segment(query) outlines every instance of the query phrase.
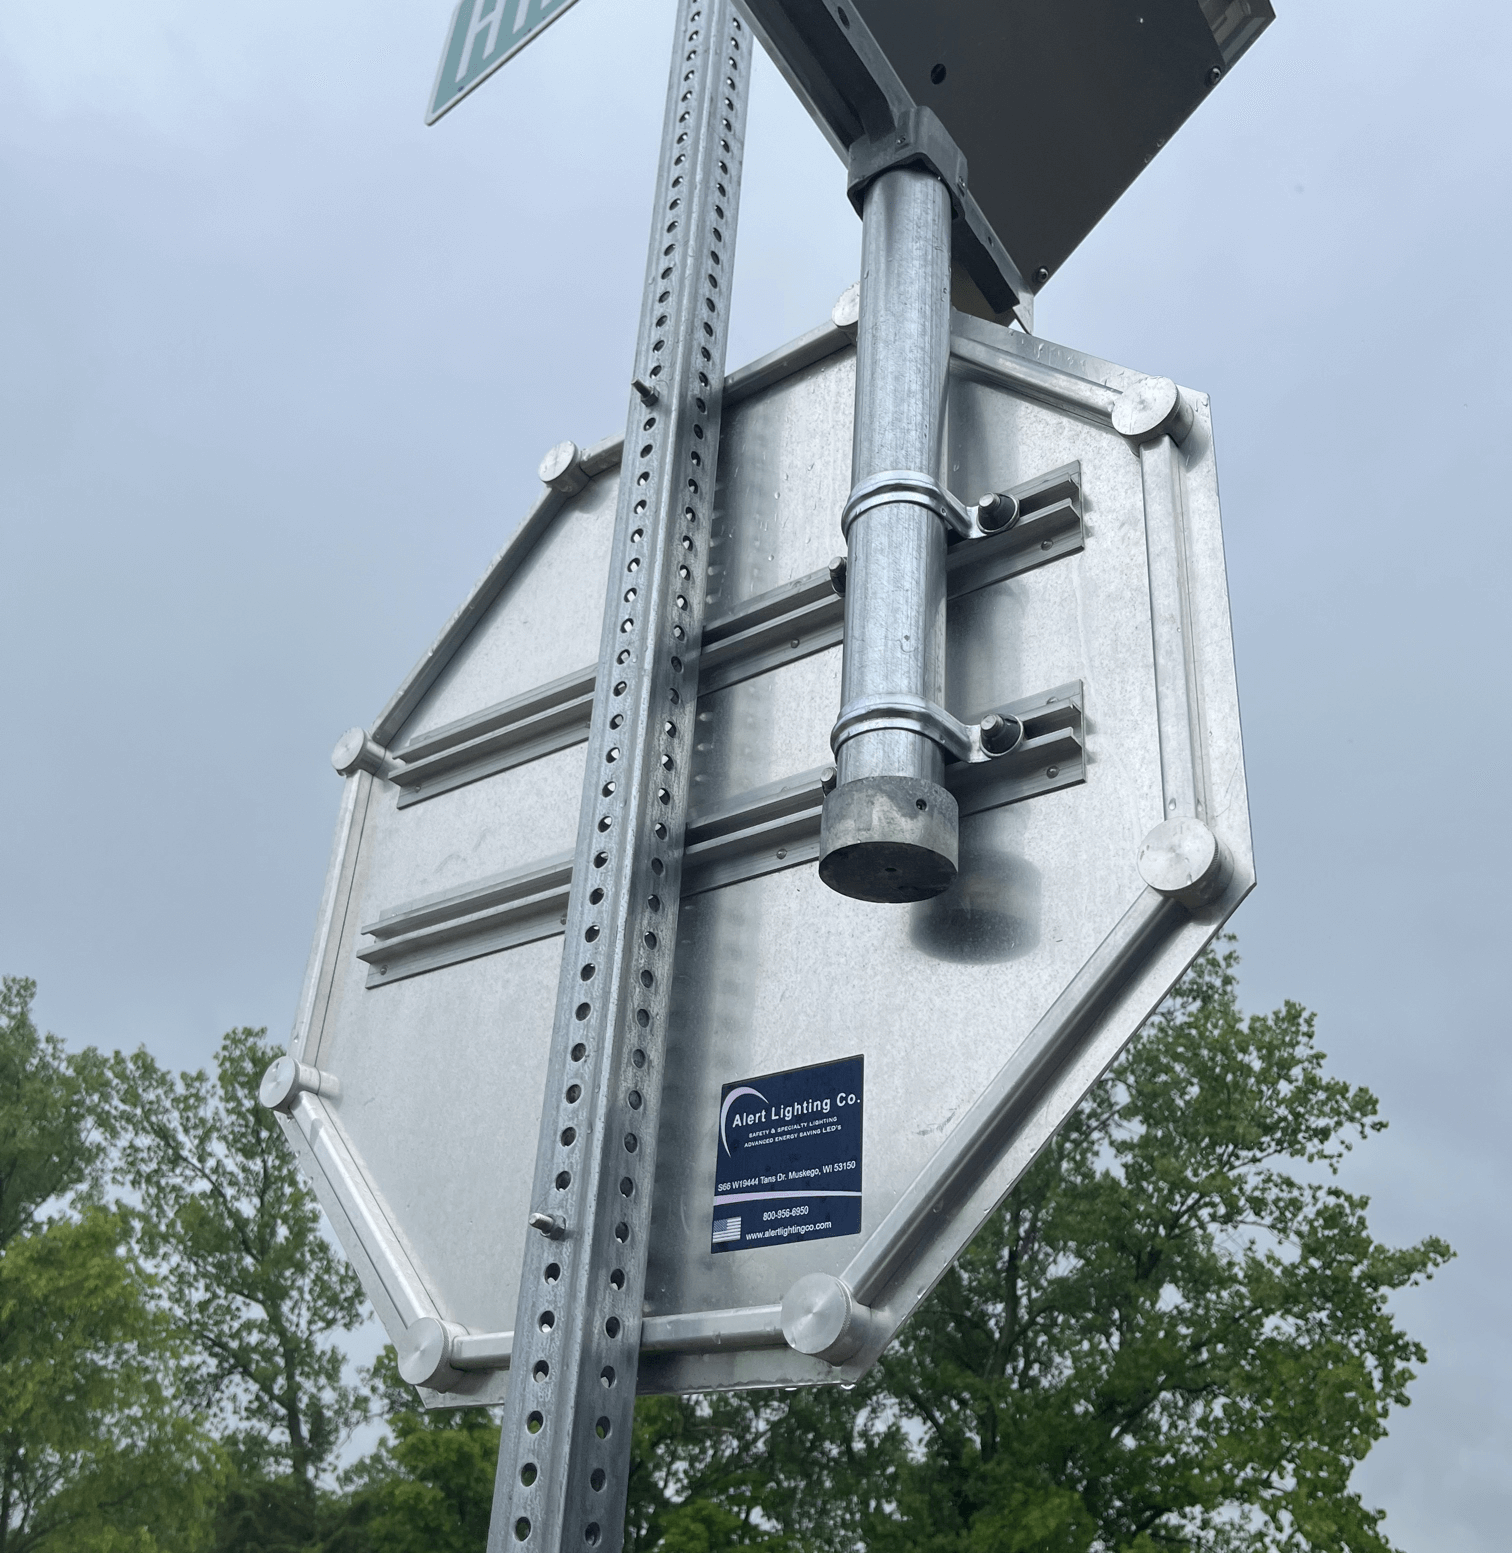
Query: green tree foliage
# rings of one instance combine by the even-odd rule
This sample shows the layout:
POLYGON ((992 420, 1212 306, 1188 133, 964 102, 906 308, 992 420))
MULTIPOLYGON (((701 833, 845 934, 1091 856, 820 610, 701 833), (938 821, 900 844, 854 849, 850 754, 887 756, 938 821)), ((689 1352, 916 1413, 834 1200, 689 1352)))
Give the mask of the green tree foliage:
POLYGON ((1332 1179, 1351 1144, 1381 1128, 1373 1095, 1326 1075, 1311 1015, 1294 1004, 1248 1019, 1238 1010, 1233 953, 1207 955, 1110 1075, 1062 1130, 864 1382, 850 1395, 759 1394, 641 1404, 629 1528, 638 1551, 759 1545, 962 1553, 1142 1553, 1184 1548, 1223 1553, 1375 1553, 1389 1548, 1379 1517, 1349 1488, 1349 1476, 1401 1404, 1423 1350, 1393 1323, 1388 1295, 1427 1276, 1451 1254, 1440 1240, 1396 1251, 1370 1237, 1365 1202, 1332 1179))
POLYGON ((1097 1087, 920 1312, 875 1378, 923 1447, 901 1478, 897 1519, 874 1528, 870 1546, 1014 1552, 1043 1549, 1388 1549, 1379 1520, 1348 1487, 1351 1470, 1383 1433, 1390 1407, 1406 1405, 1411 1366, 1427 1357, 1388 1313, 1388 1294, 1426 1277, 1451 1254, 1438 1239, 1398 1251, 1372 1240, 1364 1200, 1331 1179, 1352 1143, 1383 1127, 1372 1094, 1325 1075, 1311 1015, 1294 1003, 1247 1020, 1237 1008, 1234 953, 1205 956, 1109 1078, 1097 1087))
POLYGON ((171 1330, 151 1301, 148 1283, 134 1255, 128 1217, 100 1203, 102 1146, 95 1124, 104 1091, 104 1063, 95 1051, 69 1056, 55 1037, 39 1035, 31 1017, 34 983, 7 977, 0 985, 0 1553, 153 1553, 160 1548, 190 1549, 198 1545, 217 1471, 216 1452, 195 1418, 175 1404, 176 1353, 171 1330))
POLYGON ((425 1412, 417 1406, 414 1391, 400 1380, 394 1348, 386 1347, 371 1376, 385 1401, 390 1432, 376 1452, 348 1474, 352 1506, 343 1524, 328 1534, 320 1553, 474 1553, 486 1545, 500 1430, 490 1411, 474 1408, 425 1412))
POLYGON ((309 1530, 316 1485, 350 1428, 366 1416, 367 1391, 347 1379, 345 1354, 334 1334, 355 1329, 368 1315, 359 1284, 344 1258, 323 1235, 318 1205, 300 1176, 274 1116, 255 1102, 260 1076, 277 1054, 262 1030, 239 1028, 225 1035, 215 1056, 215 1071, 170 1075, 144 1050, 112 1059, 113 1125, 120 1171, 141 1201, 141 1245, 157 1270, 168 1307, 189 1341, 191 1379, 201 1405, 217 1413, 245 1479, 222 1516, 237 1520, 239 1497, 285 1507, 297 1539, 309 1530))
POLYGON ((753 1547, 821 1553, 844 1553, 865 1546, 869 1529, 886 1516, 897 1491, 897 1471, 906 1454, 900 1424, 881 1416, 862 1393, 826 1388, 791 1392, 764 1390, 689 1398, 643 1397, 637 1403, 625 1542, 631 1553, 703 1553, 718 1548, 753 1547))

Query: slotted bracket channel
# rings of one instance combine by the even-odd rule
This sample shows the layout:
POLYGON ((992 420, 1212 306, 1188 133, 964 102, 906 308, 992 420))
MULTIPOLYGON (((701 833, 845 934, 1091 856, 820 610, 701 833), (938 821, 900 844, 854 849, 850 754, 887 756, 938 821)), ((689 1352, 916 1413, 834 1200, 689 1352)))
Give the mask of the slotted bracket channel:
MULTIPOLYGON (((585 741, 588 735, 598 670, 592 665, 415 737, 395 752, 385 775, 398 790, 397 806, 402 809, 585 741)), ((841 643, 844 606, 828 570, 820 570, 745 601, 737 609, 704 625, 699 687, 706 695, 841 643)), ((952 599, 1081 551, 1083 547, 1080 468, 1075 462, 1009 490, 1022 514, 1015 525, 986 539, 954 545, 947 556, 947 593, 952 599)))
MULTIPOLYGON (((563 933, 574 859, 565 853, 389 908, 361 930, 373 942, 356 953, 370 967, 365 986, 378 988, 457 963, 563 933)), ((689 814, 684 835, 682 898, 817 860, 824 780, 834 767, 816 767, 689 814)), ((1024 737, 1011 753, 984 765, 959 763, 946 768, 946 782, 965 816, 1084 782, 1086 770, 1082 733, 1082 683, 1075 681, 1039 695, 983 709, 1021 722, 1024 737)))
POLYGON ((680 0, 628 422, 599 667, 589 729, 585 783, 533 1186, 533 1226, 523 1258, 489 1551, 619 1548, 622 1544, 668 1006, 681 886, 682 858, 718 440, 751 41, 729 0, 680 0))

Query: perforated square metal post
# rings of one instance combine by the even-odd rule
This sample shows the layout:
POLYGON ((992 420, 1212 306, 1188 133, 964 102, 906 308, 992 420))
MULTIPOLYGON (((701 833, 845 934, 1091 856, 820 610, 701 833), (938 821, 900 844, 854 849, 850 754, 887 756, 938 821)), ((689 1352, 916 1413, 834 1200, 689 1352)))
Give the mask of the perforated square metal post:
POLYGON ((523 1262, 489 1550, 619 1548, 622 1538, 668 1007, 677 920, 717 450, 751 43, 729 0, 681 0, 678 16, 616 525, 596 695, 534 1182, 533 1235, 523 1262))

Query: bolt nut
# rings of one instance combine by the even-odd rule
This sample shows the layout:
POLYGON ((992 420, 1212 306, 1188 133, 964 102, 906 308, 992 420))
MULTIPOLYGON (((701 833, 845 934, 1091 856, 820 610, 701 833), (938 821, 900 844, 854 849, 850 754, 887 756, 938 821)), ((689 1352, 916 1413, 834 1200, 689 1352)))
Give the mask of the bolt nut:
POLYGON ((1016 523, 1019 516, 1019 505, 1016 499, 1009 494, 993 492, 981 497, 977 505, 977 521, 984 531, 993 533, 1005 531, 1016 523))
POLYGON ((982 748, 988 755, 996 757, 1010 753, 1023 738, 1023 725, 1017 718, 993 713, 983 718, 980 725, 982 748))

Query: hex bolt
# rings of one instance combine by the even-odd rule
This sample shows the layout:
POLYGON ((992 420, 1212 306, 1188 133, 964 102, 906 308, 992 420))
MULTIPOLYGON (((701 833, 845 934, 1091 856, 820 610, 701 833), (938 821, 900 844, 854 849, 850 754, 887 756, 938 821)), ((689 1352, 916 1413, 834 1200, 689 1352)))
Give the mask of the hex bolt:
POLYGON ((659 400, 659 394, 656 388, 652 386, 643 379, 638 376, 632 380, 632 389, 646 406, 654 405, 659 400))
POLYGON ((537 1211, 530 1214, 528 1220, 529 1227, 536 1229, 551 1240, 563 1240, 566 1234, 566 1220, 561 1216, 537 1211))

